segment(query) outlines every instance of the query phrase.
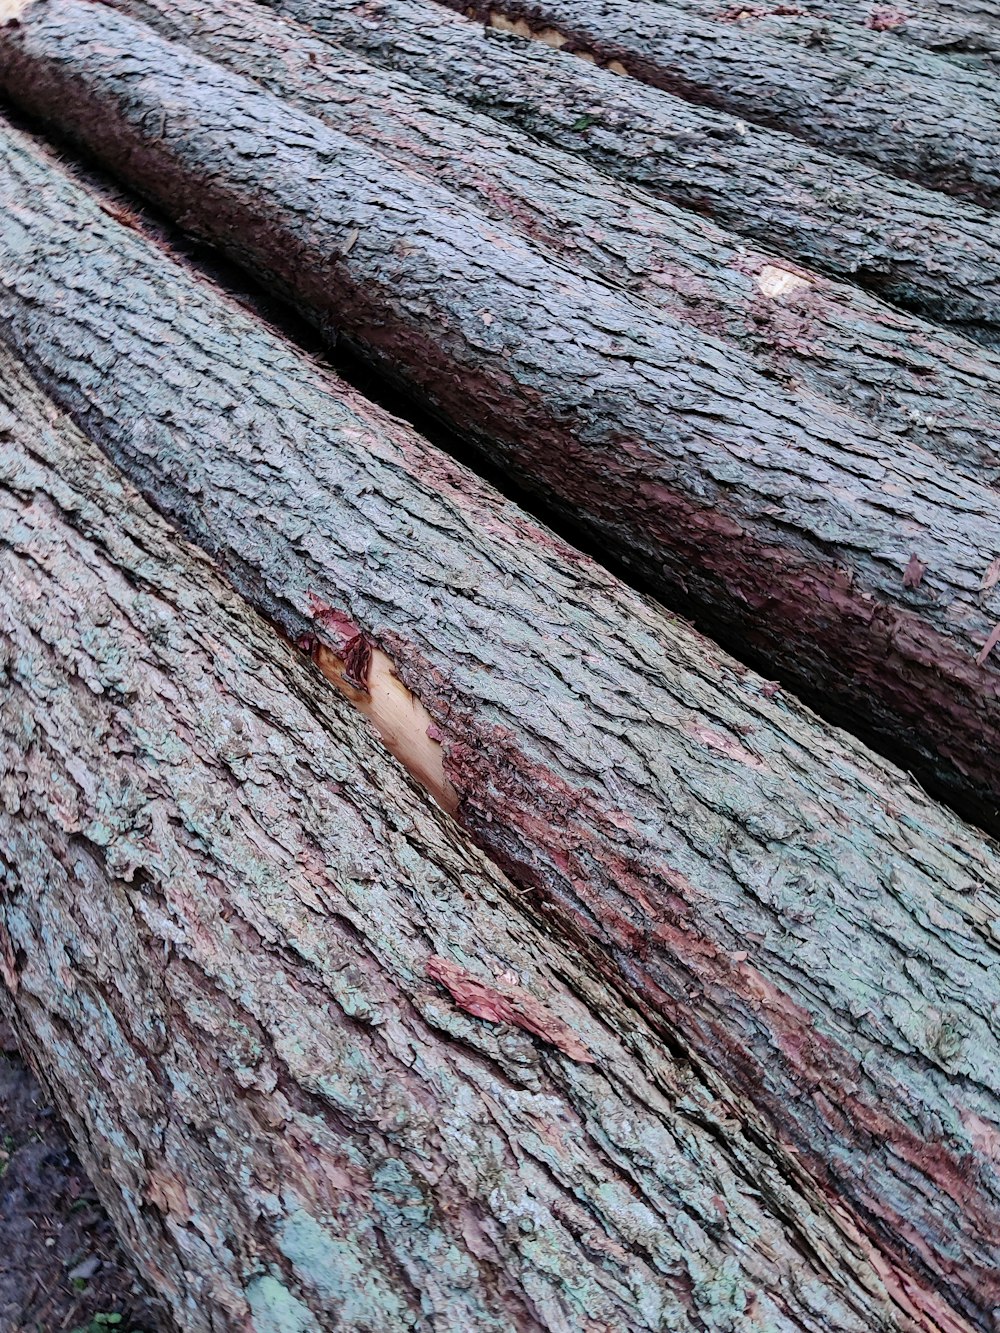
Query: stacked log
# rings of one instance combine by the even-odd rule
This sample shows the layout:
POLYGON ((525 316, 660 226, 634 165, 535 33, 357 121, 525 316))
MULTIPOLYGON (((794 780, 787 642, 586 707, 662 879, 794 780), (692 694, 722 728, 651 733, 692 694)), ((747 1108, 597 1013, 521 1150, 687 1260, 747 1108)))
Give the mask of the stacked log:
MULTIPOLYGON (((993 1241, 1000 1215, 992 1142, 1000 1117, 995 1021, 999 852, 883 763, 539 528, 401 425, 379 412, 107 214, 18 135, 3 138, 0 324, 62 404, 159 506, 210 551, 238 588, 360 705, 481 848, 517 881, 521 903, 623 997, 679 1058, 713 1074, 761 1118, 767 1150, 806 1175, 850 1228, 915 1327, 985 1327, 998 1299, 993 1241)), ((206 630, 205 641, 226 667, 243 653, 206 630)), ((284 770, 259 798, 284 811, 284 770)), ((185 826, 200 839, 207 819, 197 802, 185 826)), ((397 998, 378 1013, 395 1024, 397 998)), ((837 1327, 836 1309, 818 1326, 837 1327)))
POLYGON ((888 46, 878 33, 801 13, 796 5, 720 7, 711 0, 469 0, 445 0, 454 7, 488 21, 496 14, 528 29, 558 34, 565 44, 671 94, 742 117, 883 171, 994 208, 1000 201, 1000 91, 990 74, 962 69, 916 47, 888 46))
POLYGON ((998 342, 1000 239, 995 218, 974 204, 944 196, 814 148, 797 139, 667 95, 534 42, 478 26, 427 0, 381 0, 375 9, 352 0, 268 0, 271 8, 365 57, 406 74, 423 85, 586 160, 599 169, 634 184, 808 266, 858 284, 910 311, 947 323, 994 347, 998 342))
POLYGON ((465 1330, 994 1333, 1000 1295, 1000 821, 1000 382, 997 91, 986 77, 990 15, 970 8, 939 58, 952 0, 925 0, 914 28, 846 1, 723 11, 706 1, 448 0, 492 29, 422 0, 106 0, 0 1, 0 89, 309 321, 344 363, 477 451, 471 455, 673 609, 649 601, 335 375, 258 314, 204 277, 168 229, 69 171, 30 134, 0 123, 0 1007, 58 1102, 124 1239, 184 1333, 465 1330), (982 826, 976 829, 920 791, 893 756, 982 826), (910 99, 902 135, 887 90, 910 99), (789 683, 854 737, 785 692, 789 683))
MULTIPOLYGON (((188 229, 212 241, 439 416, 650 588, 839 721, 846 718, 987 827, 1000 829, 1000 653, 995 653, 1000 591, 989 575, 1000 538, 1000 496, 826 400, 769 382, 749 358, 596 280, 557 264, 537 246, 425 178, 398 171, 380 155, 123 15, 79 0, 51 0, 28 9, 0 42, 0 83, 29 110, 54 120, 188 229)), ((38 237, 52 225, 43 207, 32 223, 38 237)))
POLYGON ((782 256, 754 251, 721 229, 639 191, 612 183, 600 172, 354 55, 245 0, 114 0, 114 6, 244 76, 398 165, 446 185, 492 218, 519 230, 572 267, 584 263, 598 278, 643 298, 674 319, 750 352, 766 375, 822 393, 881 427, 928 449, 977 482, 1000 483, 1000 358, 848 287, 791 264, 782 256))
POLYGON ((525 920, 509 883, 461 841, 339 701, 197 553, 178 540, 2 349, 0 353, 0 642, 3 646, 0 967, 23 1044, 41 1066, 131 1251, 185 1333, 231 1330, 475 1330, 610 1328, 692 1330, 762 1319, 781 1333, 961 1328, 932 1293, 893 1272, 794 1166, 753 1136, 753 1112, 694 1064, 679 1061, 621 995, 568 947, 525 920))
POLYGON ((830 23, 860 25, 871 31, 883 34, 893 42, 902 41, 915 44, 958 63, 974 68, 994 68, 1000 56, 1000 12, 991 0, 908 0, 905 5, 878 4, 873 0, 795 0, 795 9, 830 23))

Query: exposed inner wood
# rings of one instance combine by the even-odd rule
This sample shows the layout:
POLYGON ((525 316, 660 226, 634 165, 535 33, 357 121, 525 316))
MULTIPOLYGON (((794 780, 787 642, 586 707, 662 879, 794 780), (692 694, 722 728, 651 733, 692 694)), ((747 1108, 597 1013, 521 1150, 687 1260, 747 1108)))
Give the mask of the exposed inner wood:
POLYGON ((341 691, 372 724, 389 750, 446 811, 454 814, 458 804, 458 795, 445 773, 442 746, 428 734, 434 730, 433 719, 421 703, 401 681, 390 658, 379 647, 369 647, 362 690, 346 673, 344 660, 325 644, 317 643, 313 651, 314 660, 325 677, 341 691))
POLYGON ((810 287, 810 281, 801 274, 773 265, 765 265, 756 276, 757 285, 766 296, 776 299, 797 290, 810 287))
MULTIPOLYGON (((556 28, 544 27, 533 28, 523 19, 511 19, 501 13, 493 11, 487 16, 491 26, 500 30, 513 32, 518 35, 540 41, 557 49, 563 46, 567 39, 556 28)), ((28 0, 21 0, 22 4, 28 0)))
MULTIPOLYGON (((509 32, 522 37, 540 42, 555 49, 562 49, 571 40, 557 28, 546 26, 532 26, 525 18, 512 18, 499 11, 491 11, 485 16, 489 26, 497 30, 509 32)), ((573 42, 570 47, 571 54, 591 64, 601 64, 612 72, 626 77, 629 71, 619 59, 600 60, 595 52, 582 47, 578 42, 573 42)), ((469 10, 470 17, 477 11, 469 10)))

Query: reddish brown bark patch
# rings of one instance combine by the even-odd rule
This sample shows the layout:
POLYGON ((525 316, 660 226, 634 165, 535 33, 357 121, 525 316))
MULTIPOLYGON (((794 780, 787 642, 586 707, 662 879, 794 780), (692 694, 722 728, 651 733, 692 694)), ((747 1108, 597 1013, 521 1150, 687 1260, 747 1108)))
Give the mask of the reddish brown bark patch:
POLYGON ((892 8, 877 8, 871 12, 865 22, 866 27, 875 31, 888 31, 905 25, 909 16, 899 10, 892 8))
POLYGON ((475 977, 459 965, 439 956, 432 956, 427 963, 427 974, 446 988, 459 1006, 468 1013, 489 1022, 507 1024, 519 1027, 560 1050, 577 1062, 592 1064, 595 1059, 567 1025, 524 989, 512 983, 501 983, 502 988, 490 985, 475 977))

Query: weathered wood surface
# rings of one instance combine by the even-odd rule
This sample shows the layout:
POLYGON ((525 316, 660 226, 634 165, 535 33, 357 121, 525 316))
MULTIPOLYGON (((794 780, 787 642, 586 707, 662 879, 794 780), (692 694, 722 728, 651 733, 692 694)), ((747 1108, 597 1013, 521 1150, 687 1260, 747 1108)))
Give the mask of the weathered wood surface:
POLYGON ((677 1058, 622 998, 567 947, 525 921, 510 885, 462 841, 335 696, 116 475, 103 458, 30 387, 5 350, 0 355, 0 792, 0 969, 19 1033, 51 1086, 132 1252, 185 1333, 314 1333, 318 1330, 564 1330, 588 1329, 961 1330, 928 1292, 913 1291, 824 1206, 798 1171, 751 1137, 755 1121, 695 1064, 677 1058))
MULTIPOLYGON (((175 218, 292 299, 324 331, 344 340, 651 587, 838 720, 847 718, 992 829, 1000 828, 1000 657, 990 639, 1000 616, 1000 584, 991 583, 991 565, 1000 552, 1000 496, 828 401, 765 377, 750 358, 565 265, 434 182, 393 168, 385 158, 270 96, 266 91, 109 9, 75 0, 49 0, 32 8, 0 40, 0 82, 32 111, 51 117, 175 218)), ((50 225, 40 203, 38 235, 50 225)))
POLYGON ((904 0, 899 3, 881 3, 877 0, 795 0, 794 8, 823 21, 857 25, 882 34, 889 40, 913 43, 959 63, 975 68, 994 69, 1000 59, 1000 10, 994 0, 904 0))
POLYGON ((1000 221, 978 206, 934 193, 813 148, 797 140, 685 102, 523 39, 482 27, 425 0, 379 0, 377 7, 359 0, 272 0, 270 7, 374 61, 405 73, 429 88, 582 157, 604 172, 628 181, 793 259, 860 285, 905 308, 948 324, 994 346, 1000 339, 1000 221))
POLYGON ((450 6, 489 22, 494 13, 534 30, 553 30, 605 64, 614 62, 630 75, 671 94, 734 114, 892 174, 994 208, 1000 203, 1000 90, 991 74, 963 68, 918 48, 887 44, 880 34, 796 12, 798 6, 719 5, 709 0, 446 0, 450 6))
MULTIPOLYGON (((439 796, 542 914, 672 1030, 688 1052, 749 1093, 773 1127, 771 1134, 900 1269, 934 1285, 983 1329, 1000 1299, 995 1238, 1000 1228, 1000 1187, 994 1145, 1000 1132, 998 849, 929 801, 906 778, 555 539, 399 423, 384 415, 103 212, 17 134, 3 136, 0 325, 62 401, 155 501, 213 552, 239 588, 338 679, 337 659, 352 656, 356 669, 388 660, 428 714, 440 752, 439 796)), ((351 687, 363 706, 379 702, 351 687)))
POLYGON ((514 226, 574 267, 583 264, 605 281, 639 295, 676 319, 749 351, 768 374, 784 382, 797 382, 933 452, 977 481, 1000 484, 1000 358, 841 284, 749 247, 721 229, 633 188, 615 183, 599 171, 326 42, 248 0, 113 0, 113 6, 235 70, 402 166, 437 180, 497 220, 514 226))

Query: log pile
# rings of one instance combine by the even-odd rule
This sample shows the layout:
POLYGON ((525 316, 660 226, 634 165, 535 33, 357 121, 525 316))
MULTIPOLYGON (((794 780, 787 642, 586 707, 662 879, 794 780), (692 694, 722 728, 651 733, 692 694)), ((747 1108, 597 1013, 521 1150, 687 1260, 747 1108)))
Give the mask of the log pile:
POLYGON ((997 225, 994 214, 971 203, 824 151, 796 137, 662 93, 509 32, 472 25, 429 0, 379 0, 377 11, 354 0, 268 0, 269 7, 336 44, 405 75, 424 87, 465 104, 592 165, 807 266, 857 284, 906 309, 958 327, 969 336, 996 348, 1000 337, 997 225))
POLYGON ((597 61, 692 102, 726 111, 895 175, 993 208, 1000 199, 1000 91, 989 73, 960 69, 929 53, 887 44, 876 32, 800 12, 797 5, 721 7, 709 0, 477 0, 446 0, 451 5, 489 21, 496 16, 517 30, 545 30, 569 49, 578 48, 597 61))
POLYGON ((1000 400, 992 94, 985 72, 838 12, 781 102, 762 81, 815 24, 805 14, 720 16, 701 0, 632 6, 498 3, 481 12, 503 35, 430 3, 8 0, 0 33, 0 87, 35 126, 0 125, 0 1004, 57 1100, 129 1249, 184 1333, 408 1329, 990 1331, 1000 1305, 1000 400), (212 248, 392 391, 394 407, 440 423, 563 530, 559 536, 228 293, 180 250, 181 232, 212 248), (937 135, 895 143, 873 76, 914 71, 914 120, 937 135), (866 89, 807 134, 794 109, 812 77, 841 83, 848 67, 866 89), (744 35, 757 83, 703 43, 726 27, 744 35), (754 217, 754 190, 786 192, 786 219, 754 217), (159 210, 115 203, 95 164, 159 210), (701 51, 682 86, 670 72, 677 51, 701 51), (566 541, 577 535, 639 590, 566 541))
MULTIPOLYGON (((115 7, 265 88, 282 100, 368 147, 400 168, 433 178, 497 222, 518 229, 572 268, 583 264, 603 282, 639 296, 673 318, 751 353, 766 375, 783 383, 796 382, 940 456, 978 482, 1000 483, 1000 446, 994 410, 1000 388, 1000 362, 924 319, 913 318, 842 282, 830 282, 790 264, 784 254, 759 252, 717 226, 637 189, 612 184, 598 171, 407 79, 270 14, 250 0, 115 0, 115 7)), ((995 274, 1000 265, 1000 252, 984 263, 995 274)))
MULTIPOLYGON (((982 591, 1000 522, 998 494, 812 394, 777 385, 737 351, 589 276, 555 265, 547 252, 430 180, 387 167, 386 158, 280 101, 255 84, 89 0, 45 0, 9 35, 1 80, 31 110, 54 120, 169 213, 293 301, 323 331, 345 341, 660 595, 838 719, 846 714, 923 778, 986 821, 1000 805, 1000 654, 983 653, 1000 613, 1000 586, 982 591), (752 451, 733 447, 744 436, 755 440, 752 451)), ((30 261, 37 280, 45 259, 30 261)))

